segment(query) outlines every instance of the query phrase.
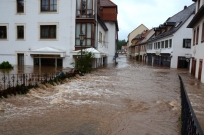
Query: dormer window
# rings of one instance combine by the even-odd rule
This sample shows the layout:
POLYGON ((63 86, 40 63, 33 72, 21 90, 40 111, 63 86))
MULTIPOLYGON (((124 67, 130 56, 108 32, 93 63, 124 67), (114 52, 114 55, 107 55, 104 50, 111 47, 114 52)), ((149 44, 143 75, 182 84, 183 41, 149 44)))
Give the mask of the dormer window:
POLYGON ((76 10, 77 8, 76 17, 81 18, 93 18, 94 17, 93 14, 93 0, 77 0, 77 4, 75 5, 77 5, 76 10))

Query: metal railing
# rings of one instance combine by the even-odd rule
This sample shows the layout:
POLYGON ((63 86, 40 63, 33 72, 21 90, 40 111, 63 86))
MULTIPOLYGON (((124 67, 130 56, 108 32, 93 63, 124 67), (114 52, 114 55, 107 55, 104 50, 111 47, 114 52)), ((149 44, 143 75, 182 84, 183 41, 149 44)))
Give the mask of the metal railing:
POLYGON ((204 134, 201 128, 196 116, 192 107, 186 91, 182 78, 179 76, 180 83, 181 87, 181 102, 182 108, 181 112, 182 128, 181 133, 182 131, 182 135, 204 135, 204 134))
POLYGON ((0 75, 0 98, 4 97, 5 98, 9 95, 14 94, 12 95, 21 94, 26 94, 29 90, 30 88, 34 88, 38 86, 38 84, 45 84, 47 83, 54 84, 54 82, 58 82, 62 81, 67 78, 74 77, 77 73, 75 72, 71 73, 73 72, 66 73, 60 72, 58 73, 51 73, 33 74, 6 74, 0 75))

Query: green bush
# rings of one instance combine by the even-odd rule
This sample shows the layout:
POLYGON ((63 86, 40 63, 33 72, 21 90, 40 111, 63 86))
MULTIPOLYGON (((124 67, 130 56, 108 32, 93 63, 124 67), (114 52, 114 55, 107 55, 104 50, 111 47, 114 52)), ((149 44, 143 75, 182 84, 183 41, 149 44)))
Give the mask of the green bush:
POLYGON ((94 53, 86 51, 82 51, 82 59, 80 55, 76 60, 76 65, 75 63, 71 63, 73 66, 74 64, 75 69, 82 72, 83 73, 87 73, 92 71, 93 70, 92 66, 92 62, 95 56, 94 57, 94 53))
POLYGON ((4 60, 0 65, 0 69, 10 69, 14 67, 7 61, 5 62, 4 60))

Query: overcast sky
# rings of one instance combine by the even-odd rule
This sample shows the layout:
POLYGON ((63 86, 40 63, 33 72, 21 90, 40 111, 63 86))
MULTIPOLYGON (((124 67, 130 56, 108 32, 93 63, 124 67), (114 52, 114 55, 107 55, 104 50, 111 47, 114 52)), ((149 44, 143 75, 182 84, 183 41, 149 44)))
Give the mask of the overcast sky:
POLYGON ((193 2, 192 0, 110 0, 113 1, 117 6, 118 4, 118 14, 119 34, 119 40, 127 39, 128 34, 138 26, 143 23, 147 28, 151 29, 151 28, 159 26, 159 25, 164 23, 168 18, 183 10, 184 6, 189 6, 194 3, 193 2))

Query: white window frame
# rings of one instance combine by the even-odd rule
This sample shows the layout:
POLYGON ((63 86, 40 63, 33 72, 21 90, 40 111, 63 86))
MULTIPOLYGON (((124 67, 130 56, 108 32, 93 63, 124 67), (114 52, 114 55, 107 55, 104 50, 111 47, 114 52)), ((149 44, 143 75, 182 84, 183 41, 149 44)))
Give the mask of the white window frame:
POLYGON ((0 37, 0 41, 8 41, 9 39, 9 24, 5 23, 0 23, 0 26, 6 26, 6 31, 7 29, 6 33, 7 31, 7 38, 5 39, 1 39, 0 37))
POLYGON ((24 12, 22 13, 18 13, 17 10, 17 0, 14 0, 15 4, 14 3, 15 7, 15 9, 14 7, 16 15, 25 15, 26 13, 26 0, 24 0, 24 12))
POLYGON ((16 37, 16 41, 25 41, 26 39, 26 24, 24 23, 16 23, 15 25, 16 37), (18 39, 18 35, 17 26, 23 26, 24 28, 24 38, 22 39, 18 39))
POLYGON ((53 11, 52 13, 51 11, 45 12, 46 11, 42 12, 41 9, 41 0, 38 0, 38 10, 39 14, 59 14, 59 0, 57 0, 57 11, 55 12, 53 11))
POLYGON ((57 22, 54 22, 50 23, 38 23, 38 40, 41 41, 58 41, 59 33, 59 23, 57 22), (41 39, 41 28, 40 30, 41 26, 40 28, 41 25, 56 25, 56 38, 54 39, 48 39, 50 38, 45 39, 41 39))

